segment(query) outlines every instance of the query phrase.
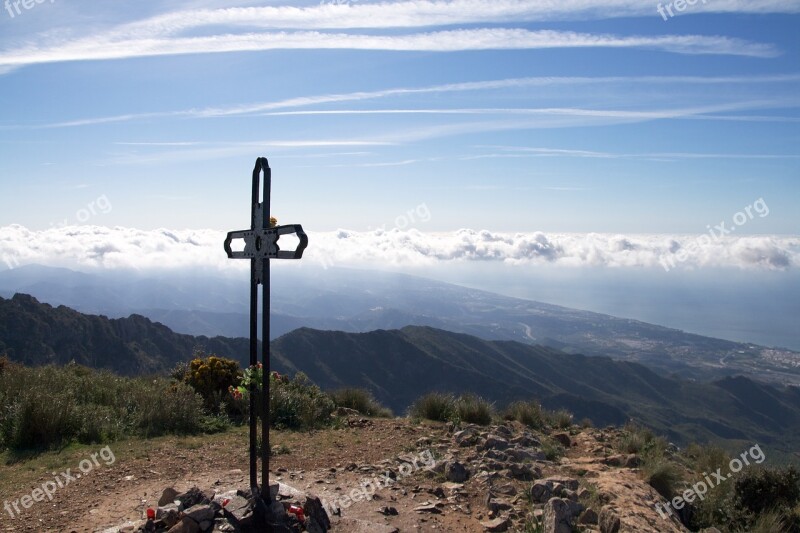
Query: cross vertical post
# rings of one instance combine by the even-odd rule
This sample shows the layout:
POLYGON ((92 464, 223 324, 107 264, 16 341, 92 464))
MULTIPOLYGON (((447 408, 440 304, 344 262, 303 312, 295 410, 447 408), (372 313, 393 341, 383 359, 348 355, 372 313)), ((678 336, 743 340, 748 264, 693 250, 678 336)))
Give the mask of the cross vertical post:
POLYGON ((267 159, 262 157, 257 159, 252 178, 251 229, 228 232, 224 245, 227 256, 233 259, 251 259, 250 296, 250 368, 256 369, 258 365, 258 307, 259 285, 263 285, 262 304, 262 333, 261 356, 262 369, 261 424, 262 444, 261 457, 262 469, 261 476, 262 484, 259 490, 257 472, 258 455, 257 391, 255 382, 250 383, 249 418, 249 466, 250 486, 253 496, 269 501, 271 497, 269 490, 269 445, 270 415, 269 410, 270 344, 270 259, 301 259, 308 242, 307 236, 299 224, 272 227, 270 221, 271 181, 271 170, 267 159), (294 251, 282 251, 278 245, 280 235, 296 234, 300 243, 294 251), (231 243, 239 238, 244 241, 244 251, 233 251, 231 243), (262 201, 259 201, 262 171, 264 176, 262 201))

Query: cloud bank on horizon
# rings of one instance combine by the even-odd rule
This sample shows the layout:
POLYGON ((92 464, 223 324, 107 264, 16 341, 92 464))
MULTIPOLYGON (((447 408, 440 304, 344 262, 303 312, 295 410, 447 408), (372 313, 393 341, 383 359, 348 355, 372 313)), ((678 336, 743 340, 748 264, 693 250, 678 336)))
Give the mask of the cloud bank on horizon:
MULTIPOLYGON (((728 268, 766 270, 791 270, 800 266, 800 237, 771 235, 740 236, 684 235, 646 235, 546 233, 506 233, 465 229, 444 233, 423 233, 416 229, 358 232, 343 229, 335 232, 312 232, 304 261, 325 267, 338 266, 431 266, 450 263, 491 262, 517 267, 552 265, 568 267, 652 268, 675 269, 728 268)), ((225 233, 213 230, 142 230, 120 227, 74 226, 34 231, 19 225, 0 227, 0 270, 33 264, 83 269, 125 269, 201 268, 217 270, 245 269, 248 262, 227 260, 222 248, 225 233)))

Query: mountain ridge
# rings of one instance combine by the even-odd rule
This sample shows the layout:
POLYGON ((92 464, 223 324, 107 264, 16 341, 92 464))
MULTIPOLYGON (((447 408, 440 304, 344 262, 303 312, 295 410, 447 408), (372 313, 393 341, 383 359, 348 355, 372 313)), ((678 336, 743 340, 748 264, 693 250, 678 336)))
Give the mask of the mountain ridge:
MULTIPOLYGON (((708 337, 639 321, 491 293, 404 274, 331 268, 326 270, 284 268, 272 283, 272 339, 300 327, 356 332, 420 325, 473 335, 488 340, 513 340, 550 346, 567 352, 610 356, 616 359, 639 362, 664 373, 678 373, 687 378, 709 381, 741 373, 763 381, 800 384, 800 352, 708 337)), ((237 337, 249 335, 249 318, 241 311, 247 309, 248 289, 246 278, 210 277, 203 275, 150 274, 109 272, 91 274, 54 272, 45 267, 21 267, 12 271, 0 272, 0 295, 24 291, 25 286, 39 290, 29 292, 41 300, 68 305, 81 311, 119 317, 137 313, 168 325, 172 330, 195 335, 237 337)))
MULTIPOLYGON (((515 400, 539 399, 548 409, 567 408, 579 418, 587 417, 600 425, 619 425, 634 418, 679 442, 691 440, 717 440, 741 446, 755 440, 788 452, 800 448, 800 391, 795 387, 778 387, 735 376, 707 384, 658 374, 639 363, 615 360, 609 357, 565 353, 552 348, 511 341, 491 341, 429 327, 409 326, 400 329, 353 333, 300 328, 272 342, 272 369, 291 374, 301 370, 324 389, 352 386, 366 388, 397 412, 403 412, 416 398, 430 391, 479 394, 501 406, 515 400)), ((63 306, 56 308, 19 293, 9 300, 0 298, 0 351, 25 364, 64 364, 73 362, 128 374, 167 372, 177 363, 188 360, 197 349, 234 359, 247 366, 249 340, 197 337, 175 333, 165 326, 138 315, 122 319, 85 315, 63 306)))
POLYGON ((535 347, 512 341, 487 341, 470 336, 423 327, 409 326, 401 330, 364 333, 320 332, 304 327, 273 341, 274 368, 290 372, 301 369, 323 388, 350 386, 370 388, 379 400, 396 409, 403 409, 419 395, 432 391, 459 394, 469 390, 501 405, 511 401, 536 397, 548 408, 568 408, 578 418, 588 417, 598 425, 620 425, 631 419, 641 420, 678 442, 711 439, 736 442, 754 438, 780 446, 780 441, 800 444, 800 394, 796 387, 778 388, 742 377, 729 377, 710 383, 691 382, 674 376, 662 376, 638 363, 619 361, 606 357, 562 353, 547 347, 535 347), (375 345, 383 345, 383 352, 376 352, 375 345))

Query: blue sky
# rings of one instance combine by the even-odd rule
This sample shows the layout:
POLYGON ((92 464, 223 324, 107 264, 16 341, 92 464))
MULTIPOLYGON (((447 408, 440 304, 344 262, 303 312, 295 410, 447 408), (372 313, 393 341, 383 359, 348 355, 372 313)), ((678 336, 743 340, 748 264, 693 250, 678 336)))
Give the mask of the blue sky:
POLYGON ((657 12, 657 2, 617 0, 570 0, 554 3, 513 1, 375 2, 365 0, 337 6, 312 2, 91 2, 84 0, 57 0, 0 11, 0 88, 4 103, 0 121, 0 226, 19 224, 33 230, 83 223, 144 229, 237 229, 247 223, 249 173, 256 156, 268 156, 274 169, 274 212, 285 222, 301 222, 312 231, 365 230, 395 226, 400 216, 424 204, 432 216, 407 222, 425 232, 448 232, 463 228, 503 232, 698 233, 763 198, 771 212, 737 228, 740 233, 796 235, 800 218, 800 112, 800 5, 795 1, 702 0, 667 21, 657 12), (106 212, 86 208, 103 196, 113 208, 106 212))
POLYGON ((248 226, 251 169, 257 156, 268 156, 274 170, 273 211, 283 223, 303 223, 312 241, 303 261, 282 268, 348 266, 395 269, 522 297, 647 320, 700 333, 800 348, 795 325, 800 254, 800 3, 795 0, 707 0, 670 5, 676 17, 659 15, 659 3, 646 0, 469 0, 396 2, 176 1, 119 2, 10 0, 0 11, 0 271, 31 263, 77 268, 210 269, 244 277, 248 265, 227 260, 221 246, 225 231, 248 226))

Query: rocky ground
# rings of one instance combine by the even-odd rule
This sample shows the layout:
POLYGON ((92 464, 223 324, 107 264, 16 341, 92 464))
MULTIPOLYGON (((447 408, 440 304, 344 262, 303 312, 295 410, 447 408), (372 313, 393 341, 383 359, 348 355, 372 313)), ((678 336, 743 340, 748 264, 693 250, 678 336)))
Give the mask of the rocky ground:
MULTIPOLYGON (((618 431, 577 428, 550 435, 537 434, 513 422, 489 427, 466 426, 453 433, 445 424, 418 424, 406 419, 366 419, 352 417, 344 428, 306 433, 274 432, 271 483, 280 483, 282 498, 302 504, 300 494, 315 494, 327 509, 332 531, 381 533, 424 531, 482 532, 493 531, 541 531, 567 533, 572 531, 631 532, 686 532, 676 520, 663 520, 653 505, 663 500, 638 474, 638 457, 618 455, 612 446, 618 431), (542 528, 525 527, 531 517, 537 517, 542 528), (566 451, 558 458, 552 453, 559 441, 566 451)), ((221 504, 232 492, 246 487, 246 432, 238 429, 224 434, 183 439, 174 437, 143 441, 120 442, 113 446, 117 461, 57 490, 52 501, 37 503, 12 520, 7 512, 0 517, 0 532, 70 532, 135 531, 149 506, 155 509, 166 488, 175 488, 175 494, 197 487, 221 504)), ((49 472, 79 462, 88 450, 74 449, 65 457, 43 458, 1 467, 0 489, 5 500, 17 499, 51 477, 49 472)), ((228 531, 220 518, 215 530, 228 531)))

